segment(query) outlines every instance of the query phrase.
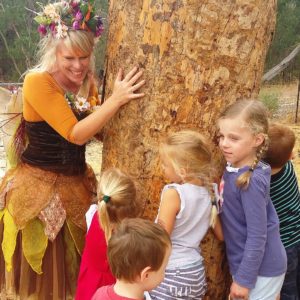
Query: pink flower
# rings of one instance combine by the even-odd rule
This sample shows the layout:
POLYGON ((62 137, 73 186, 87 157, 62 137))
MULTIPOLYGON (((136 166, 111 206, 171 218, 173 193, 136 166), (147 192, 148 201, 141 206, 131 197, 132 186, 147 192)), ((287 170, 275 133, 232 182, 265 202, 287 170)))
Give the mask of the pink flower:
POLYGON ((82 11, 78 11, 75 16, 75 20, 77 21, 81 21, 83 18, 83 16, 81 12, 82 11))
POLYGON ((45 25, 41 24, 38 26, 38 31, 42 36, 43 34, 43 36, 47 34, 47 29, 45 25))
POLYGON ((52 33, 56 31, 56 24, 55 23, 51 23, 49 26, 50 29, 52 33))
POLYGON ((72 28, 75 30, 81 29, 80 28, 80 22, 77 20, 73 22, 72 28))

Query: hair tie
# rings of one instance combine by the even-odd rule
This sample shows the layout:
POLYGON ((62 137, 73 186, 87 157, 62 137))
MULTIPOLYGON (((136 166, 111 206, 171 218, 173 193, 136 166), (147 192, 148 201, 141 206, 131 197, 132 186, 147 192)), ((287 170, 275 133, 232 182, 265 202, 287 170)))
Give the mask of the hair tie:
POLYGON ((104 195, 102 199, 105 203, 108 203, 110 201, 111 197, 107 195, 104 195))
POLYGON ((249 172, 253 172, 254 170, 254 168, 252 166, 250 169, 249 167, 249 172))

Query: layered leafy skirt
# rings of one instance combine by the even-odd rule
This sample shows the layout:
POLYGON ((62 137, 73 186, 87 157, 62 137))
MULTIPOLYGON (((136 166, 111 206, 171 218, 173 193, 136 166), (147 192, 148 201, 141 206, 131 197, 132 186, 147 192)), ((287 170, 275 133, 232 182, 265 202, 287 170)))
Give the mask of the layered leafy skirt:
POLYGON ((16 168, 7 172, 0 186, 0 299, 47 300, 73 299, 75 292, 81 252, 83 248, 86 228, 84 215, 91 203, 95 201, 96 191, 96 179, 92 170, 88 166, 84 175, 68 176, 41 169, 23 163, 16 168))

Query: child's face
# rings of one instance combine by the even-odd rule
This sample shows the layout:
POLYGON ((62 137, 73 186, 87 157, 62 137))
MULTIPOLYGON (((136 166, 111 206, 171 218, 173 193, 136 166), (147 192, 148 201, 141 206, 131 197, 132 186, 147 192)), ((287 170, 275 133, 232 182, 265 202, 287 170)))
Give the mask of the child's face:
POLYGON ((162 154, 161 157, 161 166, 164 173, 165 178, 168 180, 172 182, 178 183, 182 182, 182 178, 176 173, 173 166, 169 160, 166 156, 162 154))
POLYGON ((241 118, 237 118, 231 119, 219 119, 219 146, 227 162, 231 163, 233 166, 238 168, 246 166, 251 166, 256 157, 257 147, 263 143, 264 139, 263 134, 254 134, 241 118))
POLYGON ((149 271, 147 281, 145 288, 146 291, 149 291, 153 289, 159 285, 164 279, 165 275, 165 270, 168 263, 169 257, 171 253, 171 246, 169 246, 167 250, 162 264, 159 270, 155 271, 149 271))

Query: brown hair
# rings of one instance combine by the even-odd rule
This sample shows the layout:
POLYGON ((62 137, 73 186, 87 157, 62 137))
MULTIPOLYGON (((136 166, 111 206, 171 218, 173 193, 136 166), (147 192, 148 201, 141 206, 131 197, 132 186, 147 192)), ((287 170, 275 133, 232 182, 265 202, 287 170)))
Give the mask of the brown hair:
POLYGON ((143 269, 150 265, 152 271, 156 271, 159 270, 163 262, 168 248, 171 247, 171 241, 167 232, 158 224, 139 218, 134 219, 124 219, 115 229, 108 243, 108 258, 111 270, 114 276, 118 279, 124 280, 128 282, 134 282, 143 269))
POLYGON ((227 107, 221 114, 219 119, 224 119, 242 117, 244 121, 254 135, 261 133, 265 134, 264 135, 264 141, 257 149, 256 157, 251 166, 250 169, 245 172, 238 177, 236 182, 238 187, 247 188, 249 184, 251 176, 258 163, 262 158, 266 151, 268 147, 268 126, 269 128, 268 119, 268 113, 266 108, 263 103, 257 100, 244 100, 239 100, 227 107))
POLYGON ((264 158, 264 162, 265 161, 273 168, 279 168, 283 167, 290 158, 292 152, 295 145, 295 140, 296 140, 294 132, 288 127, 284 125, 276 123, 270 124, 268 136, 269 136, 269 147, 264 158))
POLYGON ((136 199, 136 188, 134 183, 132 179, 118 169, 114 168, 104 172, 101 177, 98 188, 98 209, 100 224, 105 233, 106 241, 108 241, 111 235, 112 229, 112 224, 116 224, 125 218, 137 217, 140 209, 136 199))
MULTIPOLYGON (((161 144, 160 149, 160 154, 164 156, 172 165, 177 175, 181 177, 183 181, 198 178, 208 190, 211 196, 211 201, 214 202, 215 198, 212 183, 213 172, 212 165, 212 147, 209 141, 201 134, 195 131, 189 130, 184 130, 174 133, 170 133, 161 144), (182 178, 180 169, 184 168, 186 172, 185 178, 182 178)), ((211 222, 211 226, 214 226, 217 213, 216 205, 212 205, 211 222)))

